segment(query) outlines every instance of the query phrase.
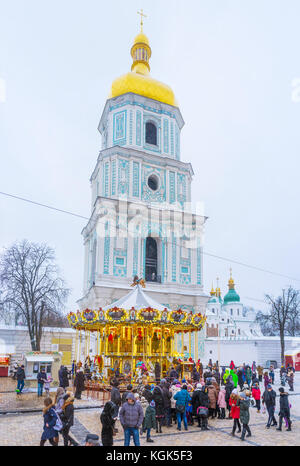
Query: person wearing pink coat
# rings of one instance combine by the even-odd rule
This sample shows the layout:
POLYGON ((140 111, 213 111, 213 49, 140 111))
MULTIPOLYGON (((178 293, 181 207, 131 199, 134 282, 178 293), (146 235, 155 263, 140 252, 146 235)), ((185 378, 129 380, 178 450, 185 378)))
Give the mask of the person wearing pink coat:
POLYGON ((226 387, 222 386, 219 393, 218 398, 218 405, 220 409, 219 419, 225 419, 225 410, 226 406, 225 395, 225 388, 226 387))

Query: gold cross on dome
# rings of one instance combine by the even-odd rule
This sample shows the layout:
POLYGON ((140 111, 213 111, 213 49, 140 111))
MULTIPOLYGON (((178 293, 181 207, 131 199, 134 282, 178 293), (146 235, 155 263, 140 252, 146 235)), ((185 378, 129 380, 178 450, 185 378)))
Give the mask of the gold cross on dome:
POLYGON ((139 10, 137 13, 138 14, 141 16, 141 24, 140 22, 141 28, 141 32, 143 32, 143 17, 147 17, 143 12, 142 8, 140 12, 139 10))

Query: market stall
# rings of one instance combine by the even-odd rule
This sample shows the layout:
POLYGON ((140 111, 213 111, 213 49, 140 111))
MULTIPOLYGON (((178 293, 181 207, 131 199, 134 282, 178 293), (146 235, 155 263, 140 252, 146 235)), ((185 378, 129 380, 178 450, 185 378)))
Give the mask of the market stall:
POLYGON ((53 380, 52 385, 55 386, 59 385, 58 372, 61 364, 62 354, 61 352, 36 352, 31 351, 31 352, 26 353, 24 357, 25 361, 25 365, 26 385, 36 387, 37 379, 37 375, 43 368, 48 376, 50 376, 53 380))
POLYGON ((7 354, 4 354, 0 355, 0 377, 7 377, 9 374, 9 369, 11 356, 7 354))

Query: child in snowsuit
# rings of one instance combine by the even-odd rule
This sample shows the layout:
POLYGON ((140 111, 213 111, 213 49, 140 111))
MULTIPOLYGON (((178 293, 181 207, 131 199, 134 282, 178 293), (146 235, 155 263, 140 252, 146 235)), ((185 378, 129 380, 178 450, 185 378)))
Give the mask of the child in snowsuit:
POLYGON ((147 440, 145 441, 153 443, 154 442, 150 435, 151 429, 151 428, 155 429, 156 427, 155 405, 155 404, 156 403, 152 400, 146 409, 145 414, 145 416, 143 422, 143 431, 147 431, 147 440))
POLYGON ((259 388, 259 384, 257 383, 256 382, 252 388, 252 395, 256 403, 257 413, 261 412, 260 411, 261 405, 260 398, 261 400, 261 393, 259 388))
POLYGON ((218 417, 220 419, 225 419, 225 409, 227 405, 225 399, 226 391, 225 393, 225 388, 226 387, 222 386, 219 393, 218 398, 218 405, 220 409, 220 411, 218 417))

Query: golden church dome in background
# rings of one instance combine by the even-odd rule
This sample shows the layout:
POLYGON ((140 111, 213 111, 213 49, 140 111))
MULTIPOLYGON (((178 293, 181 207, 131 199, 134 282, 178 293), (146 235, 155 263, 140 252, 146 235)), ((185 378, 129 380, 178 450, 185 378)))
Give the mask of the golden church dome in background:
POLYGON ((147 36, 143 32, 141 27, 141 32, 135 37, 133 45, 131 49, 131 54, 133 61, 131 68, 131 72, 126 73, 113 81, 109 98, 116 97, 128 93, 133 93, 147 97, 172 106, 178 106, 175 96, 171 88, 167 85, 150 77, 150 69, 149 60, 151 56, 151 50, 147 36))

